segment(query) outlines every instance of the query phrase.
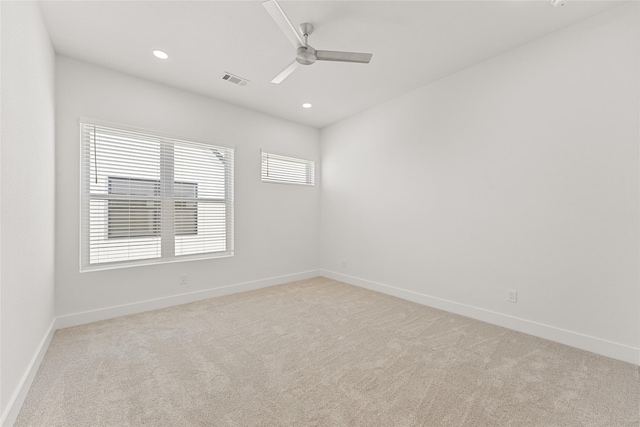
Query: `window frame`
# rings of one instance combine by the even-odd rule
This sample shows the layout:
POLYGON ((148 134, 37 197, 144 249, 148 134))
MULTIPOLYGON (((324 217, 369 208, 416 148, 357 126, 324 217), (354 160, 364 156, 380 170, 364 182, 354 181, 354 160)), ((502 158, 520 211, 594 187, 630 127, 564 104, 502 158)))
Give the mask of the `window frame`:
MULTIPOLYGON (((196 140, 192 138, 186 138, 152 130, 119 124, 79 116, 78 126, 80 149, 80 167, 79 188, 80 192, 79 215, 79 269, 81 273, 94 271, 125 268, 140 266, 208 259, 224 258, 234 256, 234 207, 235 203, 234 192, 235 147, 196 140), (90 189, 91 168, 87 166, 85 161, 88 157, 87 149, 83 136, 84 125, 110 128, 115 130, 142 134, 162 140, 161 151, 165 145, 177 146, 175 144, 207 146, 211 147, 219 158, 222 159, 221 151, 226 152, 227 157, 224 162, 224 198, 212 202, 225 204, 225 251, 219 251, 175 256, 175 237, 181 236, 173 233, 172 239, 174 246, 167 252, 165 248, 167 239, 162 235, 163 229, 162 222, 160 226, 160 235, 162 251, 159 257, 143 259, 105 262, 90 264, 90 248, 91 240, 84 221, 89 221, 89 205, 91 198, 90 189)), ((169 200, 173 203, 189 201, 174 196, 169 200)), ((172 215, 164 221, 173 223, 176 215, 172 215)), ((191 182, 173 181, 179 184, 195 184, 191 182)), ((160 163, 165 161, 161 152, 160 163)), ((108 216, 108 208, 105 208, 105 216, 108 216)), ((175 223, 169 228, 174 229, 175 223)), ((196 184, 196 198, 198 189, 196 184)), ((199 202, 195 200, 196 207, 199 202)), ((209 198, 209 203, 214 199, 209 198)))

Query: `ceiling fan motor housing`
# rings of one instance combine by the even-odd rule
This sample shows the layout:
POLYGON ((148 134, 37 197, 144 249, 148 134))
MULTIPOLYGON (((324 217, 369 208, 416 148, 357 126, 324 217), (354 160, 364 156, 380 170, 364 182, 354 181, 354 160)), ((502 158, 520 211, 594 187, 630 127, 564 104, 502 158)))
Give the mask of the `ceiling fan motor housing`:
POLYGON ((310 65, 316 62, 316 50, 310 46, 302 46, 297 49, 297 53, 296 60, 299 63, 303 65, 310 65))

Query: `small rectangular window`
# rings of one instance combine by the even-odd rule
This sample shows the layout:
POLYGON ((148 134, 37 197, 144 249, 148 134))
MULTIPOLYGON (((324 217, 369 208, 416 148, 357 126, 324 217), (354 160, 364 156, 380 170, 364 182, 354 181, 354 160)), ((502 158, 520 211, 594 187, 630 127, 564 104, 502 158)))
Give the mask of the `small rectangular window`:
POLYGON ((263 182, 282 183, 308 185, 313 186, 315 183, 315 162, 308 160, 278 155, 267 153, 262 151, 262 171, 261 176, 263 182))

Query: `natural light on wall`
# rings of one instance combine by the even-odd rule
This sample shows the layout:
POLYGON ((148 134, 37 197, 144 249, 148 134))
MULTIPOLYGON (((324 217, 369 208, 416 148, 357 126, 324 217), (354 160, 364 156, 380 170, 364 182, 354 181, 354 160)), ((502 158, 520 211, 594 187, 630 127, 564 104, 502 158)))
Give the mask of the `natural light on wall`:
POLYGON ((283 183, 307 185, 313 186, 315 182, 315 164, 313 161, 267 153, 262 151, 262 165, 261 174, 263 182, 283 183))
POLYGON ((82 153, 82 186, 81 269, 85 270, 134 264, 135 265, 195 258, 233 255, 233 149, 188 141, 134 130, 82 122, 81 127, 82 153))

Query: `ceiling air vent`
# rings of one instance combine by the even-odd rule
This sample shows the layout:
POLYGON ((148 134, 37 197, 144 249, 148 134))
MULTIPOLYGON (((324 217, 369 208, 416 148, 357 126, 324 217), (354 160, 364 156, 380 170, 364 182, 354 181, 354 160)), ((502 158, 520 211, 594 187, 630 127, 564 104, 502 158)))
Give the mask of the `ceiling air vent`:
POLYGON ((249 81, 249 80, 243 78, 229 73, 225 72, 222 78, 222 79, 232 83, 237 84, 241 86, 246 86, 249 81))

